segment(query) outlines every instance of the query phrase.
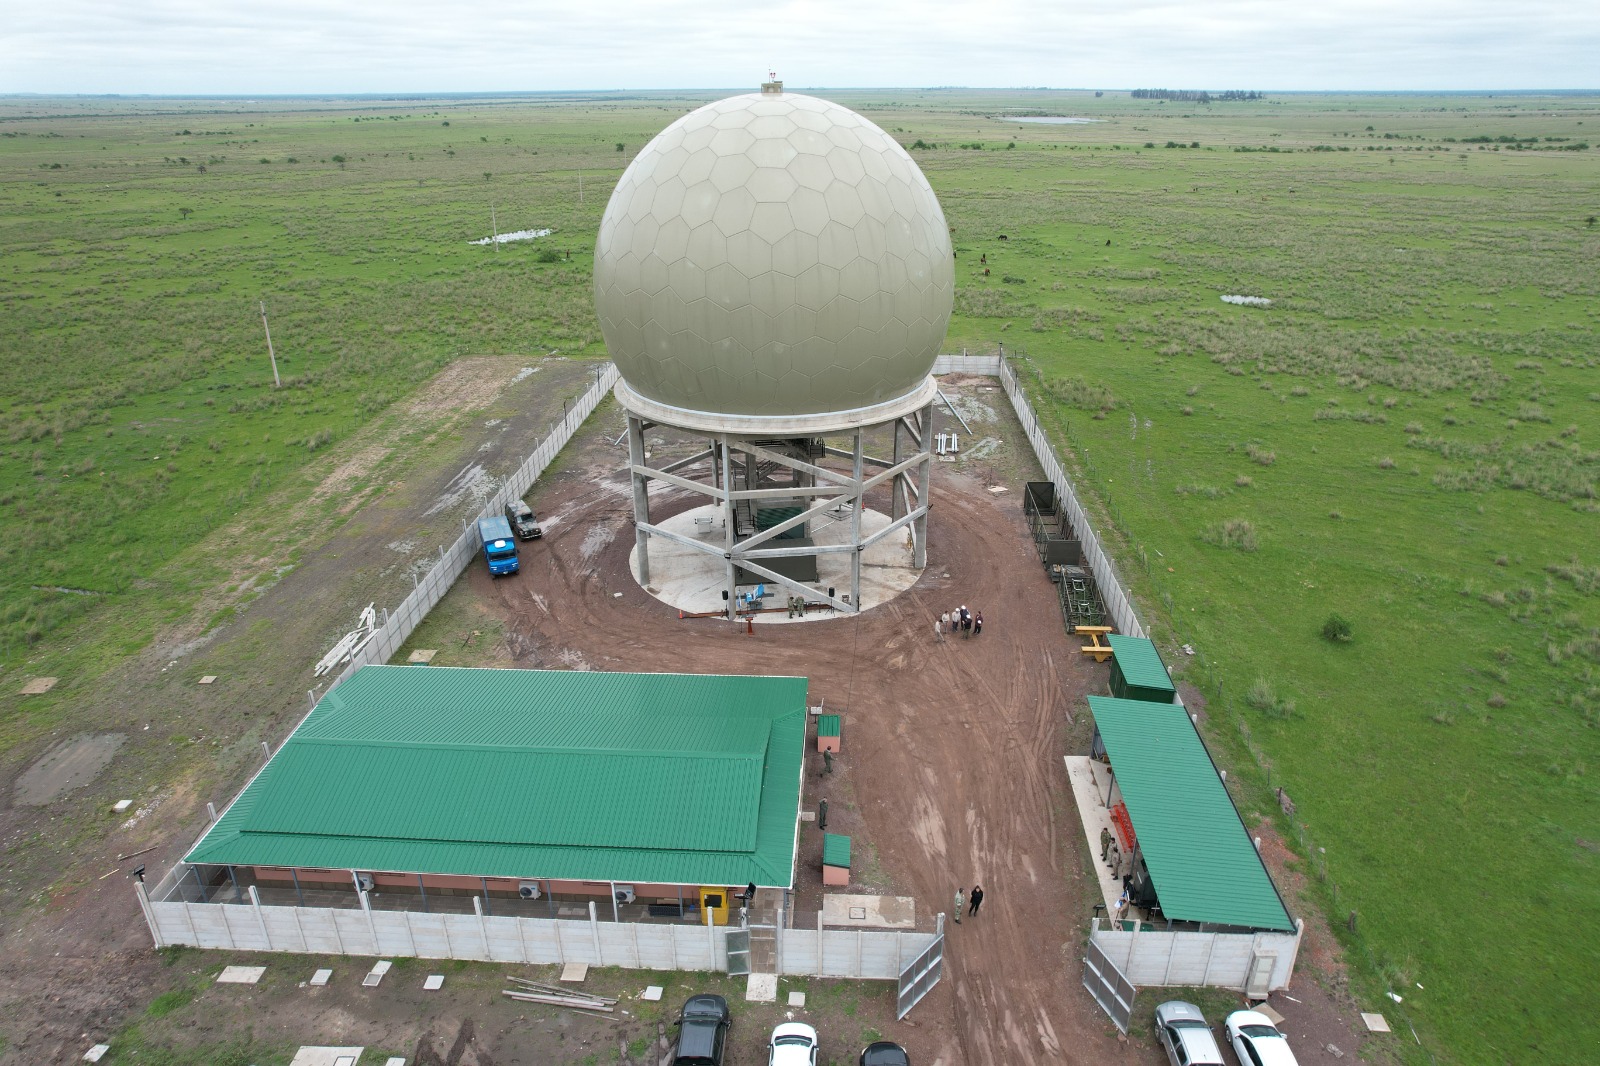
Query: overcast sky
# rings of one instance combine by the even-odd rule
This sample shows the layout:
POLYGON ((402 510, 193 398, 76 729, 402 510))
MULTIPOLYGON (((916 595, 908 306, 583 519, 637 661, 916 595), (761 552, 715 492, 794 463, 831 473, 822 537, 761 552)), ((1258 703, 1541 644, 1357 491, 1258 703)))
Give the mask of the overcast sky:
POLYGON ((770 66, 793 87, 1037 86, 1103 88, 1144 87, 1277 90, 1600 89, 1600 4, 1590 0, 1317 0, 1111 0, 1091 6, 1074 0, 878 2, 874 0, 708 0, 679 4, 632 0, 428 4, 407 0, 61 0, 10 4, 0 36, 0 92, 237 94, 755 87, 770 66))

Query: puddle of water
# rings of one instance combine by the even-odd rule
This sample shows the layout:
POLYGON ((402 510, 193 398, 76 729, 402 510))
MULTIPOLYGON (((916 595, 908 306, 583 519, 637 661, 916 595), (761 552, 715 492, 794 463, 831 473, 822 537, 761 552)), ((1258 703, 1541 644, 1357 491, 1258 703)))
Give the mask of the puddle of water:
POLYGON ((553 230, 546 228, 533 230, 523 230, 499 234, 467 242, 472 245, 484 246, 496 243, 505 243, 533 239, 549 235, 553 230))
POLYGON ((468 500, 480 502, 492 495, 498 486, 496 481, 480 464, 472 464, 465 468, 449 483, 444 492, 423 514, 427 517, 448 510, 468 500))
POLYGON ((1098 123, 1106 120, 1092 118, 1063 116, 1002 116, 1004 120, 1025 123, 1060 125, 1073 125, 1098 123))
POLYGON ((1219 297, 1224 302, 1237 305, 1263 307, 1271 306, 1273 301, 1267 298, 1252 296, 1230 294, 1219 297))

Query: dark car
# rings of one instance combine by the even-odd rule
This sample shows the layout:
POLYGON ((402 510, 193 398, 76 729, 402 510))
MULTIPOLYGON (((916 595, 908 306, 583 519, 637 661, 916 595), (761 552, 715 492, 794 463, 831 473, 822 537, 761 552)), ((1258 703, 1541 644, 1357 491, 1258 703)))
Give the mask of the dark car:
POLYGON ((877 1041, 867 1046, 860 1054, 859 1066, 909 1066, 910 1061, 907 1053, 899 1044, 889 1041, 877 1041))
POLYGON ((542 537, 542 531, 531 508, 522 500, 514 499, 505 506, 506 517, 517 537, 522 540, 536 539, 542 537))
POLYGON ((726 1001, 721 995, 701 994, 692 997, 685 1003, 677 1023, 680 1029, 676 1050, 672 1062, 678 1066, 721 1066, 724 1059, 726 1035, 732 1019, 726 1001))

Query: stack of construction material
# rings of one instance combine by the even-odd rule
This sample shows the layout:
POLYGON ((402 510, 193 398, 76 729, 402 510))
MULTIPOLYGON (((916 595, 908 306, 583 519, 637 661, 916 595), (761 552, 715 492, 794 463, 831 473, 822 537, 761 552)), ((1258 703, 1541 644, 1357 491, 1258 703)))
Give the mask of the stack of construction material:
POLYGON ((617 999, 593 995, 579 991, 541 984, 513 976, 506 979, 519 987, 502 991, 503 995, 518 1001, 548 1004, 582 1012, 612 1013, 617 999))

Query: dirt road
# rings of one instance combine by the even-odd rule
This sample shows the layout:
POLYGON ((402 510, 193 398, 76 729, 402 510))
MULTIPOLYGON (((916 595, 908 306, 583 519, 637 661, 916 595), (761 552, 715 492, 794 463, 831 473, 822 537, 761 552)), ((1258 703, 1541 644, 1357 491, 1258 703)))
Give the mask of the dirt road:
MULTIPOLYGON (((797 625, 741 626, 714 619, 681 620, 627 577, 632 530, 614 457, 600 450, 547 486, 538 503, 559 521, 525 563, 521 579, 496 582, 473 568, 473 590, 504 617, 512 661, 523 666, 585 665, 610 670, 799 674, 811 678, 810 698, 844 714, 851 787, 868 843, 897 889, 916 897, 919 912, 949 911, 955 891, 982 882, 987 896, 980 915, 949 926, 946 981, 916 1012, 921 1028, 905 1034, 919 1061, 982 1066, 1035 1062, 1119 1063, 1126 1053, 1102 1015, 1077 990, 1079 944, 1093 900, 1080 868, 1076 821, 1062 764, 1069 726, 1085 692, 1101 690, 1105 668, 1083 663, 1064 632, 1054 591, 1022 528, 1016 486, 999 502, 982 480, 939 467, 929 539, 930 565, 912 591, 863 615, 797 625), (934 616, 964 603, 985 615, 982 636, 934 641, 934 616)), ((812 807, 823 782, 808 774, 806 805, 812 807)))

